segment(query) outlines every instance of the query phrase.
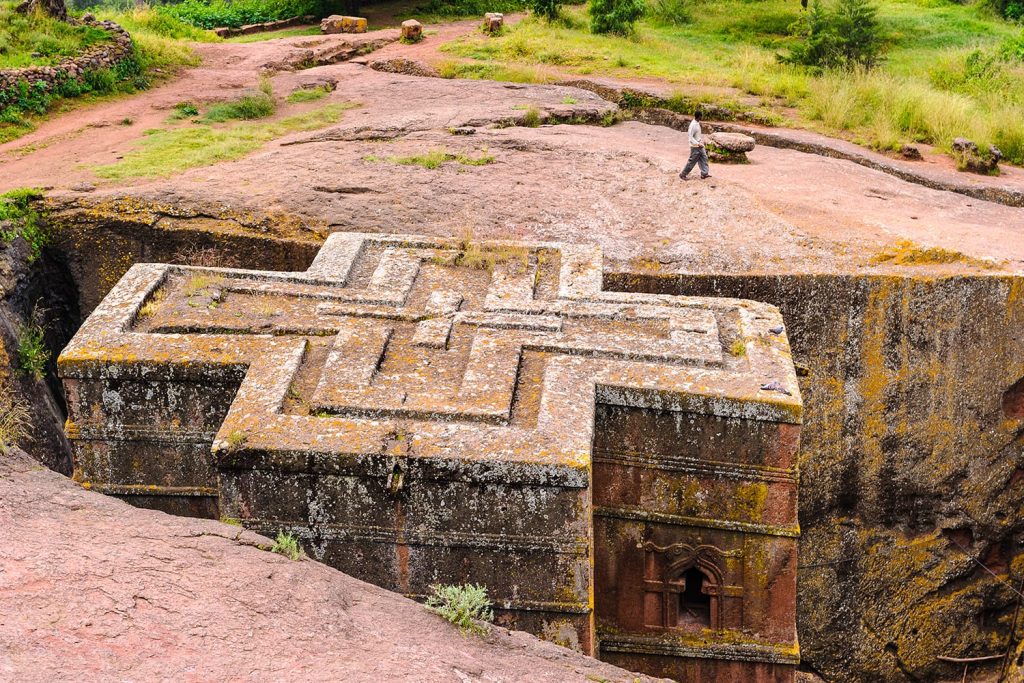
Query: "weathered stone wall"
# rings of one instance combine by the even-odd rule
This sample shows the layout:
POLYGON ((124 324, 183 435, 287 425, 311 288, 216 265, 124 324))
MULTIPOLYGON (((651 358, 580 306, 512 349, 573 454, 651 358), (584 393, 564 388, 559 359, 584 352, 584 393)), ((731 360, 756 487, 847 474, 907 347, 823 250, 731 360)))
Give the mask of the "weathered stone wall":
POLYGON ((120 62, 133 56, 134 50, 131 38, 127 31, 112 21, 85 20, 81 23, 106 30, 111 36, 111 41, 90 46, 83 53, 63 60, 54 66, 38 66, 0 70, 0 109, 9 105, 16 97, 21 84, 26 84, 33 91, 52 92, 61 85, 69 81, 82 79, 87 73, 116 67, 120 62))
POLYGON ((635 291, 742 297, 776 304, 783 312, 798 368, 805 368, 800 383, 806 406, 801 448, 799 630, 803 662, 833 681, 904 681, 959 676, 962 669, 937 661, 940 655, 966 657, 1004 653, 1015 597, 1008 584, 1016 585, 1024 573, 1024 422, 1006 416, 1003 406, 1004 392, 1024 376, 1024 278, 1003 276, 925 277, 803 275, 758 276, 748 275, 671 277, 607 275, 606 288, 635 291))

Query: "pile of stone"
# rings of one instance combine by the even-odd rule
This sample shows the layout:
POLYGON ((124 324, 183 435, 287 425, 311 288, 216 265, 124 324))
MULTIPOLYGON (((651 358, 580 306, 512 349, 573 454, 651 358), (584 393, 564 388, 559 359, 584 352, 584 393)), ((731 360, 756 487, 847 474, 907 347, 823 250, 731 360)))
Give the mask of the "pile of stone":
POLYGON ((501 13, 486 13, 482 27, 482 29, 485 33, 494 34, 498 33, 502 30, 504 22, 504 15, 501 13))
POLYGON ((755 148, 755 139, 750 136, 738 133, 716 132, 707 136, 707 148, 709 159, 721 163, 748 163, 746 154, 755 148))
POLYGON ((983 154, 979 149, 976 143, 963 137, 957 137, 952 144, 953 156, 957 163, 957 169, 984 175, 993 175, 998 174, 998 163, 1003 156, 1001 151, 993 145, 989 145, 988 154, 983 154))
POLYGON ((377 60, 369 63, 370 68, 377 71, 389 73, 396 73, 421 77, 440 77, 440 74, 432 67, 420 61, 411 59, 398 57, 389 59, 377 60))
POLYGON ((26 83, 34 90, 38 89, 48 93, 53 91, 61 84, 83 78, 86 73, 114 68, 122 61, 133 56, 134 52, 132 40, 127 31, 113 21, 97 21, 93 15, 87 13, 78 23, 100 29, 111 35, 111 41, 92 45, 78 55, 66 58, 54 66, 38 66, 0 70, 0 109, 8 106, 18 90, 18 83, 26 83))
POLYGON ((367 19, 361 17, 357 17, 337 15, 332 15, 323 19, 320 24, 321 32, 325 34, 354 33, 365 33, 367 30, 367 19))

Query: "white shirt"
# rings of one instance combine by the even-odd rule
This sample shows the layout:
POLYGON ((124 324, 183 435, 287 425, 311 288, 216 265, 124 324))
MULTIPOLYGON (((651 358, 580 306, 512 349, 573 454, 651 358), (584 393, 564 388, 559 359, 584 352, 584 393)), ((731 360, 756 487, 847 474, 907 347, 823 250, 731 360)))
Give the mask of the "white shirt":
POLYGON ((702 130, 700 124, 697 119, 693 119, 690 124, 688 129, 689 143, 690 147, 703 147, 702 134, 702 130))

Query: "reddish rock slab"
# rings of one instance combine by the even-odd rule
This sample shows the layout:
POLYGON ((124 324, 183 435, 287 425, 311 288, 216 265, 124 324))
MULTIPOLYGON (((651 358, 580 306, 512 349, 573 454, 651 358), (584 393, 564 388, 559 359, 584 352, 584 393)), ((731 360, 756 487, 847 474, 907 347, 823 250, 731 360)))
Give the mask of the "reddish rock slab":
POLYGON ((312 560, 294 562, 264 550, 270 540, 220 522, 181 518, 139 508, 83 489, 18 452, 0 455, 0 598, 5 606, 0 617, 0 680, 27 683, 65 681, 449 681, 453 683, 512 681, 653 681, 522 633, 495 628, 488 637, 467 636, 412 601, 357 580, 312 560))

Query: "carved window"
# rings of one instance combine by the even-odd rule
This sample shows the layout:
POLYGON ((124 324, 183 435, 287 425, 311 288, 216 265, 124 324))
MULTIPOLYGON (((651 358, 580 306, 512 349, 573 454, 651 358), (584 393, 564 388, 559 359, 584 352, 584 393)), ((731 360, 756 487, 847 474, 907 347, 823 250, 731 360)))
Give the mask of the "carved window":
POLYGON ((722 582, 721 572, 708 555, 721 552, 708 546, 693 547, 685 544, 662 548, 648 542, 644 547, 646 554, 644 590, 644 622, 647 627, 679 629, 690 631, 721 628, 720 619, 720 597, 722 582))

